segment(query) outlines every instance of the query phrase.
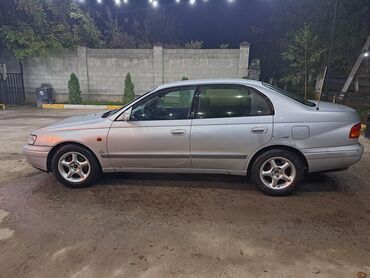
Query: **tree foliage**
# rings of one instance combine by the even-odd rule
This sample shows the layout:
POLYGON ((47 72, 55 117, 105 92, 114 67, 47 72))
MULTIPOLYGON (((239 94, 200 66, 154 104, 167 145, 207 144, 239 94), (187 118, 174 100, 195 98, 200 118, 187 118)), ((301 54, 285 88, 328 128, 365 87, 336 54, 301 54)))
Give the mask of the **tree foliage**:
POLYGON ((127 73, 125 78, 124 85, 123 102, 126 103, 127 103, 133 100, 135 96, 134 89, 134 85, 131 78, 131 74, 129 73, 127 73))
POLYGON ((177 26, 176 19, 173 14, 170 14, 165 8, 157 11, 149 10, 146 14, 143 23, 142 29, 138 28, 139 39, 141 32, 142 43, 148 43, 153 44, 159 42, 163 44, 168 43, 174 43, 179 38, 176 38, 177 34, 177 26))
POLYGON ((83 11, 78 4, 71 0, 59 1, 25 0, 18 0, 14 10, 8 13, 12 20, 10 20, 0 28, 0 34, 7 47, 12 50, 15 56, 20 59, 26 58, 32 56, 44 55, 52 51, 56 51, 65 48, 70 48, 80 45, 84 45, 92 47, 102 47, 101 34, 99 30, 96 26, 93 19, 87 11, 83 11))
MULTIPOLYGON (((283 60, 281 53, 285 51, 290 41, 286 41, 287 34, 292 34, 298 29, 297 26, 301 26, 305 23, 309 24, 311 30, 318 38, 318 44, 327 51, 323 56, 322 65, 323 66, 328 64, 328 59, 331 29, 333 20, 335 0, 320 0, 316 1, 308 0, 278 0, 274 1, 265 1, 265 5, 260 5, 256 13, 263 15, 263 20, 256 21, 248 27, 251 34, 249 39, 252 43, 253 55, 261 59, 262 76, 262 80, 269 81, 278 82, 289 70, 283 60)), ((349 1, 339 0, 333 45, 333 58, 330 72, 334 75, 347 75, 359 53, 370 31, 370 9, 369 0, 354 0, 349 1)))
POLYGON ((68 82, 68 87, 69 103, 74 104, 80 104, 82 103, 80 87, 79 81, 77 77, 74 73, 72 73, 68 82))
POLYGON ((101 40, 101 32, 95 24, 94 20, 88 12, 82 10, 76 3, 72 2, 69 7, 70 27, 73 33, 78 41, 78 45, 82 45, 94 47, 99 48, 104 44, 101 40))
POLYGON ((185 43, 185 46, 183 46, 187 49, 199 49, 203 48, 203 46, 204 42, 202 41, 195 41, 191 40, 190 42, 185 43))
POLYGON ((104 43, 104 47, 109 48, 136 48, 136 42, 134 37, 126 32, 123 27, 120 23, 118 15, 114 14, 108 5, 101 14, 101 12, 95 12, 94 15, 96 19, 98 27, 100 26, 103 39, 104 43))
POLYGON ((319 46, 318 36, 313 33, 310 27, 305 23, 304 26, 293 34, 290 39, 287 47, 282 54, 283 60, 287 62, 288 68, 286 75, 282 78, 282 82, 291 83, 294 85, 299 85, 303 84, 302 88, 306 95, 308 87, 316 76, 320 68, 320 63, 325 50, 319 46))

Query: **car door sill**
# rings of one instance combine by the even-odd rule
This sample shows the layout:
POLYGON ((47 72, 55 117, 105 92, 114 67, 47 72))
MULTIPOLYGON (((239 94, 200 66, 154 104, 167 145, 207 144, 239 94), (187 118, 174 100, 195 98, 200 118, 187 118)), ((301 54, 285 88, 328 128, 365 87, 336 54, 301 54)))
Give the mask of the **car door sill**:
POLYGON ((202 174, 216 174, 235 175, 246 175, 246 171, 244 170, 236 170, 214 169, 202 169, 182 168, 115 168, 115 172, 135 172, 156 173, 181 173, 202 174))

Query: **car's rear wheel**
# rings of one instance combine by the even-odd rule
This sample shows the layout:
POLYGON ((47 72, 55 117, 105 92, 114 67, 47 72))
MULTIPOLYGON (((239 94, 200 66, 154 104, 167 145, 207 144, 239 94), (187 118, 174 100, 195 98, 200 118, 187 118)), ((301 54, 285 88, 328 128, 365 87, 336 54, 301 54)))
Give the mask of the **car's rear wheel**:
POLYGON ((97 160, 93 154, 87 149, 77 145, 65 145, 56 151, 52 158, 52 171, 54 175, 60 182, 66 186, 73 188, 78 188, 87 187, 91 185, 100 175, 101 171, 97 160))
POLYGON ((285 196, 290 194, 302 181, 304 174, 304 165, 301 159, 294 153, 290 151, 278 149, 274 149, 265 152, 258 156, 252 167, 252 180, 257 185, 260 190, 269 195, 278 196, 285 196))

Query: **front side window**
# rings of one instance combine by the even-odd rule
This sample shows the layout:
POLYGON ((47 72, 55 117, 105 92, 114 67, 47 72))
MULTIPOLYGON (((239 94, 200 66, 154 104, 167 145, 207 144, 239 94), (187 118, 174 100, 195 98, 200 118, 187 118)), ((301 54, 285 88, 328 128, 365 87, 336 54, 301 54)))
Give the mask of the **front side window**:
POLYGON ((131 121, 143 121, 166 120, 179 120, 188 119, 194 96, 195 92, 195 88, 178 88, 180 89, 167 90, 163 92, 157 93, 152 97, 147 98, 135 105, 134 106, 131 115, 131 121))
POLYGON ((218 118, 237 117, 258 116, 273 115, 273 110, 272 105, 266 97, 257 91, 255 89, 243 86, 227 85, 216 85, 212 86, 206 86, 202 87, 199 99, 199 104, 197 114, 197 118, 218 118))

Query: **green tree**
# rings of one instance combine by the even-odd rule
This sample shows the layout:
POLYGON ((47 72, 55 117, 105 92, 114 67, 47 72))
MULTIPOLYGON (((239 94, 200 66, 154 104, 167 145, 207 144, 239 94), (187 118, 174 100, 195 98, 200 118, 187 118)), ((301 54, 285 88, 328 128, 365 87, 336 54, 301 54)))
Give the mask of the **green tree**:
POLYGON ((77 45, 82 45, 90 47, 98 48, 102 47, 103 43, 101 39, 101 32, 95 24, 94 20, 90 14, 86 11, 82 10, 77 3, 72 2, 69 6, 69 17, 70 27, 73 33, 78 40, 77 45))
POLYGON ((102 13, 98 10, 93 10, 93 15, 97 24, 101 29, 101 31, 104 43, 104 47, 109 48, 136 48, 136 41, 134 37, 123 30, 123 26, 120 23, 119 19, 117 15, 117 8, 114 14, 111 9, 108 5, 102 13))
POLYGON ((204 42, 202 41, 195 41, 191 40, 191 41, 186 43, 184 47, 187 49, 202 49, 203 47, 204 42))
POLYGON ((287 62, 288 66, 288 70, 286 75, 282 79, 283 82, 299 86, 303 84, 304 95, 307 99, 308 87, 312 82, 320 67, 320 61, 325 50, 319 46, 318 40, 318 36, 313 33, 308 25, 304 24, 303 28, 296 31, 293 35, 286 49, 282 54, 283 60, 287 62))
POLYGON ((144 49, 153 47, 153 45, 159 42, 163 45, 177 45, 180 37, 181 37, 181 33, 178 27, 178 21, 171 11, 169 11, 165 6, 160 9, 156 10, 149 9, 140 14, 135 13, 130 16, 128 15, 125 20, 120 20, 117 24, 122 32, 127 29, 126 37, 130 42, 135 41, 135 47, 144 49))
POLYGON ((149 9, 146 13, 143 22, 141 31, 139 31, 139 40, 142 39, 142 42, 137 45, 151 44, 152 45, 158 42, 163 44, 168 43, 176 43, 176 38, 179 34, 179 30, 177 28, 177 21, 175 16, 167 8, 163 7, 158 10, 153 10, 149 9))
POLYGON ((69 102, 72 104, 80 104, 82 103, 80 87, 79 81, 77 77, 74 73, 72 73, 68 82, 68 88, 69 102))
POLYGON ((124 83, 124 87, 123 102, 126 103, 127 103, 133 100, 135 96, 134 89, 134 85, 132 81, 130 73, 127 73, 125 79, 124 83))
MULTIPOLYGON (((359 55, 362 47, 367 38, 370 33, 370 4, 369 0, 352 0, 350 1, 338 1, 338 14, 335 31, 333 45, 333 58, 331 66, 331 74, 336 75, 348 75, 355 61, 359 55)), ((322 31, 322 24, 317 28, 322 31)), ((321 37, 324 41, 325 35, 321 37)))
POLYGON ((5 23, 0 29, 1 42, 2 40, 8 49, 10 49, 17 58, 21 59, 29 57, 42 55, 65 48, 75 47, 79 45, 83 45, 91 47, 100 47, 102 44, 100 31, 96 26, 93 19, 88 12, 83 10, 79 5, 71 0, 57 1, 27 0, 18 0, 14 6, 4 6, 4 8, 12 9, 6 12, 2 10, 2 14, 6 14, 10 19, 6 20, 1 20, 5 23))
MULTIPOLYGON (((248 32, 251 36, 253 55, 261 60, 261 79, 267 81, 273 80, 275 84, 276 81, 281 79, 287 69, 281 54, 290 42, 286 40, 286 35, 294 32, 298 26, 302 26, 306 22, 311 28, 313 33, 318 35, 318 41, 321 47, 326 49, 326 53, 323 57, 323 65, 328 65, 328 50, 336 0, 319 0, 315 1, 309 0, 279 0, 275 1, 266 1, 260 3, 260 11, 262 20, 256 21, 251 23, 248 28, 248 32)), ((339 0, 338 5, 333 47, 333 54, 331 66, 331 73, 335 75, 347 75, 359 53, 362 46, 370 32, 370 9, 369 0, 355 0, 347 1, 339 0)))

